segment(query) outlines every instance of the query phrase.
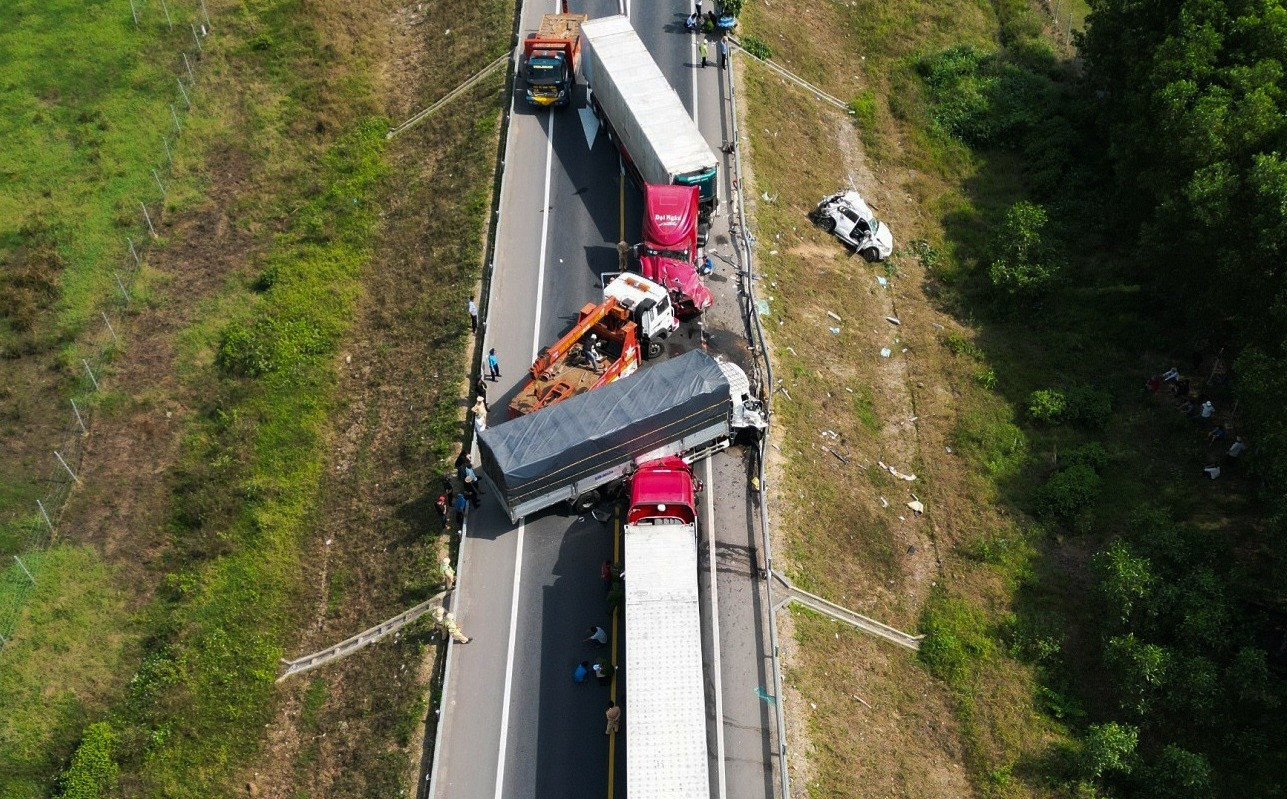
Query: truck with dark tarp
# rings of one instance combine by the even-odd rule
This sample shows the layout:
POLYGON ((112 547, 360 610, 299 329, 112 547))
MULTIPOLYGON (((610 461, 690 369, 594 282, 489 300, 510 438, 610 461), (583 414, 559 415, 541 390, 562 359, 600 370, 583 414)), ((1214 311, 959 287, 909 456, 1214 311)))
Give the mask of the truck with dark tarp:
POLYGON ((720 361, 703 351, 694 350, 609 384, 480 432, 481 471, 512 521, 561 503, 568 503, 575 511, 584 512, 619 490, 623 481, 642 463, 678 454, 691 463, 728 446, 741 433, 758 435, 767 425, 762 405, 753 394, 745 373, 736 364, 720 361))

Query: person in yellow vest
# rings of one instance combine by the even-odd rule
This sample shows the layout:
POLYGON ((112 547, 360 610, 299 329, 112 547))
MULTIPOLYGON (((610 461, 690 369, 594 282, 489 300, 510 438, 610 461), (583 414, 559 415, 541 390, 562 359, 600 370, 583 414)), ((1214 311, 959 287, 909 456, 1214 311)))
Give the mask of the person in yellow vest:
POLYGON ((444 607, 438 606, 433 613, 435 619, 446 634, 459 644, 468 644, 472 639, 464 635, 452 614, 445 611, 444 607))

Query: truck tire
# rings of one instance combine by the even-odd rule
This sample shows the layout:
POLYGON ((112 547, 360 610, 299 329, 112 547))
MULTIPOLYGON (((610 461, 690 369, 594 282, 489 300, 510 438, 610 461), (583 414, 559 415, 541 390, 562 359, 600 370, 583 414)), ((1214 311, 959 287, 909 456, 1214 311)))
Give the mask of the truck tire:
POLYGON ((602 497, 599 490, 593 489, 582 494, 575 499, 572 504, 573 510, 577 513, 584 513, 589 511, 601 503, 602 497))
POLYGON ((876 263, 882 260, 876 247, 874 247, 869 247, 861 250, 860 254, 868 263, 876 263))
POLYGON ((645 360, 650 360, 660 356, 663 350, 662 344, 658 341, 649 339, 644 342, 643 355, 645 360))
POLYGON ((821 229, 828 234, 834 233, 836 226, 835 220, 829 216, 822 216, 818 223, 821 229))

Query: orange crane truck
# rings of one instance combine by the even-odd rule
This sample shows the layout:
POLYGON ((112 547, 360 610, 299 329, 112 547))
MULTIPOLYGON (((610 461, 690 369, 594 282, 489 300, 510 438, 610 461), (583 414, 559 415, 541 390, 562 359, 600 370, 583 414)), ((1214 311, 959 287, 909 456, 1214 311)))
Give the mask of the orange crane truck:
POLYGON ((530 378, 509 403, 509 418, 516 418, 630 375, 638 369, 641 358, 651 358, 661 353, 661 341, 675 331, 679 325, 667 289, 638 275, 622 274, 605 286, 603 301, 598 304, 588 303, 579 311, 577 324, 554 344, 541 352, 529 371, 530 378))

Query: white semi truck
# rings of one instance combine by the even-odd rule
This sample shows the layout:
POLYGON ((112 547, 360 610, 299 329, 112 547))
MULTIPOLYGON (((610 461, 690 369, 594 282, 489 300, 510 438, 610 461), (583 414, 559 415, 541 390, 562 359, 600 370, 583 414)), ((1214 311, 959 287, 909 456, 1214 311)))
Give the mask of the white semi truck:
POLYGON ((581 25, 583 77, 590 89, 590 105, 621 153, 631 176, 641 185, 690 185, 699 187, 701 222, 706 226, 718 203, 718 159, 625 15, 618 15, 590 20, 581 25))
POLYGON ((624 614, 626 643, 625 679, 628 702, 628 733, 626 737, 627 796, 631 799, 710 799, 710 786, 698 581, 696 483, 689 464, 675 456, 642 464, 630 481, 630 503, 623 531, 625 578, 624 614))

